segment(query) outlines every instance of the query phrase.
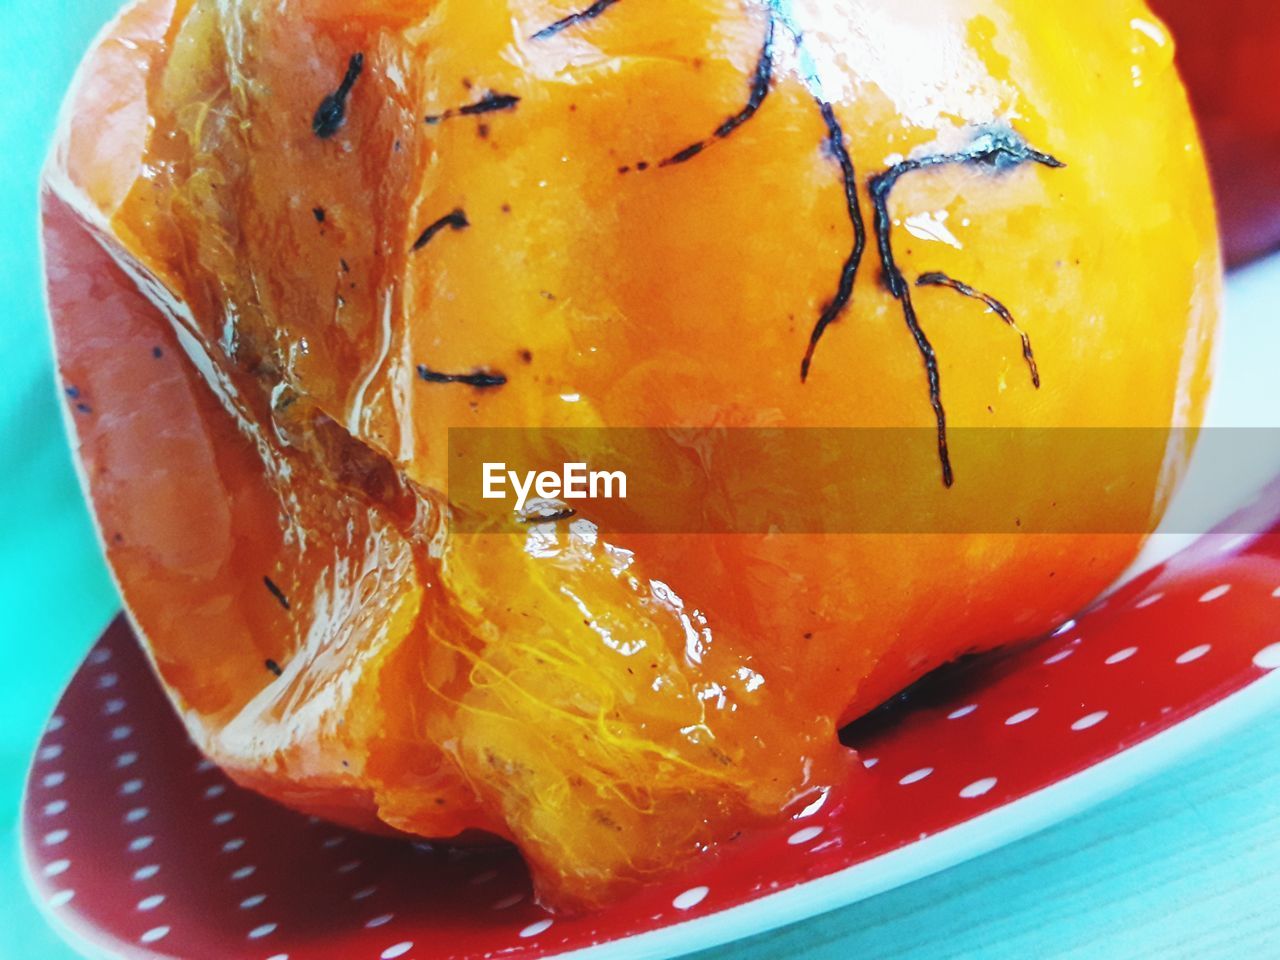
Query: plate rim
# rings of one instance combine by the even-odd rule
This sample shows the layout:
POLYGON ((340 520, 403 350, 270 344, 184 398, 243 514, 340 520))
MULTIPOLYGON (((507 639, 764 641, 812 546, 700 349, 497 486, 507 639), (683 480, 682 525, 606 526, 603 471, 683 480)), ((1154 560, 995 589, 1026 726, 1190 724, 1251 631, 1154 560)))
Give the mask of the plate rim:
MULTIPOLYGON (((1221 740, 1280 705, 1280 670, 1272 670, 1190 715, 1081 770, 960 823, 873 858, 724 909, 635 934, 544 956, 557 960, 668 960, 735 943, 844 908, 944 871, 1066 821, 1171 768, 1197 750, 1221 740)), ((26 828, 32 768, 29 764, 20 807, 19 846, 23 884, 42 918, 70 948, 89 960, 137 960, 142 957, 170 960, 171 956, 136 946, 126 953, 96 941, 77 924, 68 921, 40 894, 26 828)), ((70 686, 85 666, 89 650, 66 686, 70 686)), ((133 626, 126 611, 116 615, 133 626)))

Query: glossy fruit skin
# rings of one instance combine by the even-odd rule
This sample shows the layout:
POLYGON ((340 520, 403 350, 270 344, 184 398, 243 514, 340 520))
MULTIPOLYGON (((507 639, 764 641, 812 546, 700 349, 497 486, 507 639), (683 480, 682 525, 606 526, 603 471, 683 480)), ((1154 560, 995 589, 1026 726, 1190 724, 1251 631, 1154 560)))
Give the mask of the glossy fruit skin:
MULTIPOLYGON (((846 309, 826 331, 803 382, 799 364, 856 240, 838 134, 870 232, 874 176, 901 160, 968 149, 986 137, 1013 138, 1066 164, 951 165, 903 177, 885 207, 904 279, 940 270, 999 295, 1033 336, 1043 383, 1030 384, 1018 339, 972 301, 935 287, 911 294, 937 354, 945 410, 953 427, 1194 426, 1201 416, 1219 307, 1221 265, 1204 167, 1167 41, 1140 4, 1098 0, 1068 14, 1003 0, 782 4, 620 0, 599 17, 541 36, 569 7, 506 3, 146 3, 130 8, 87 61, 49 168, 45 206, 50 305, 82 466, 111 564, 161 677, 199 745, 241 782, 296 807, 359 826, 441 837, 480 829, 518 842, 548 903, 581 908, 679 865, 858 772, 835 728, 950 658, 1043 632, 1098 593, 1135 555, 1140 534, 737 535, 596 537, 589 529, 560 530, 551 548, 524 535, 466 535, 448 525, 446 435, 448 426, 934 426, 923 362, 870 243, 846 309), (755 97, 771 23, 777 55, 758 109, 696 156, 662 165, 755 97), (422 380, 418 368, 503 372, 500 388, 422 380), (361 56, 338 124, 316 119, 361 56), (496 94, 519 102, 478 116, 458 111, 496 94)), ((1138 531, 1155 523, 1189 450, 1120 451, 1113 462, 968 463, 945 488, 935 458, 889 457, 868 472, 938 511, 972 500, 1007 504, 1009 523, 1044 507, 1045 490, 1065 484, 1064 511, 1093 509, 1069 490, 1102 471, 1119 485, 1105 528, 1138 531)))
POLYGON ((1218 202, 1225 255, 1229 264, 1238 265, 1280 248, 1280 99, 1274 94, 1280 87, 1280 6, 1268 0, 1241 0, 1221 8, 1192 0, 1152 0, 1154 11, 1165 20, 1174 35, 1178 60, 1203 135, 1218 202))

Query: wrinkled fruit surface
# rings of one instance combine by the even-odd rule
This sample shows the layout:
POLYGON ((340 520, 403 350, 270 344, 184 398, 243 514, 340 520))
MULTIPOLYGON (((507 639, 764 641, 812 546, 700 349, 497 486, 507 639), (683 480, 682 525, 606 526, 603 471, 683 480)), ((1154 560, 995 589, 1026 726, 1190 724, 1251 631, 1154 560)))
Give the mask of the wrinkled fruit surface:
MULTIPOLYGON (((141 0, 115 22, 85 61, 47 174, 44 209, 48 279, 60 371, 85 477, 111 565, 159 675, 198 745, 239 781, 296 808, 361 827, 437 837, 482 831, 517 842, 547 903, 587 907, 715 848, 859 770, 836 729, 942 662, 1046 630, 1101 590, 1135 554, 1141 534, 1019 536, 1014 521, 1044 506, 1040 491, 1104 473, 1116 481, 1103 523, 1140 532, 1156 521, 1189 451, 1121 452, 1109 463, 960 464, 948 490, 934 461, 886 458, 866 470, 934 508, 966 496, 1007 507, 1008 534, 604 536, 580 521, 503 535, 463 535, 448 525, 448 426, 935 426, 928 362, 942 380, 936 399, 954 427, 1162 426, 1200 421, 1221 285, 1213 214, 1198 142, 1161 28, 1136 0, 1082 0, 1069 8, 1010 0, 614 1, 575 18, 570 3, 521 0, 141 0), (1040 385, 1030 379, 1019 337, 974 297, 918 278, 938 272, 999 298, 1033 342, 1040 385)), ((1069 491, 1053 510, 1094 509, 1069 491)))

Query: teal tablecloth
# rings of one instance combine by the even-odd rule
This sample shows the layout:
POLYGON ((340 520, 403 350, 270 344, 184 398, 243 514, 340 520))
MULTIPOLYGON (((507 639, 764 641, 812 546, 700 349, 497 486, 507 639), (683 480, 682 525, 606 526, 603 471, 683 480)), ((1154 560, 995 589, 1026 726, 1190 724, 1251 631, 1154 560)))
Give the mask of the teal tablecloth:
MULTIPOLYGON (((1064 825, 953 870, 808 923, 704 956, 700 959, 801 957, 813 960, 973 957, 1014 960, 1032 957, 1129 958, 1235 958, 1243 955, 1280 956, 1276 905, 1280 898, 1280 723, 1278 717, 1121 798, 1064 825)), ((0 359, 0 613, 0 954, 0 960, 69 960, 72 954, 49 933, 27 900, 18 871, 14 828, 23 774, 34 741, 64 682, 116 605, 64 448, 48 351, 37 267, 35 190, 37 174, 62 92, 83 49, 114 6, 114 0, 0 0, 0 150, 5 172, 0 200, 0 359)))

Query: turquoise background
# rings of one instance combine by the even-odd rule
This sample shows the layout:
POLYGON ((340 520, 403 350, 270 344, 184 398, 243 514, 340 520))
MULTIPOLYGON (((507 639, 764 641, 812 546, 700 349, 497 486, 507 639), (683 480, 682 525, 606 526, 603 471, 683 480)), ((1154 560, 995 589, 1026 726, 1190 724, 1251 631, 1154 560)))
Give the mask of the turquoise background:
MULTIPOLYGON (((813 960, 979 957, 1008 960, 1042 957, 1103 958, 1280 956, 1276 903, 1280 902, 1280 718, 1274 718, 1118 799, 1059 827, 952 870, 825 917, 702 956, 698 960, 798 957, 813 960)), ((66 451, 51 369, 39 282, 36 228, 36 182, 60 99, 81 53, 114 7, 114 0, 0 0, 0 153, 6 171, 0 191, 0 354, 0 611, 0 790, 0 960, 69 960, 73 955, 48 931, 25 895, 18 870, 15 830, 22 781, 34 741, 64 682, 118 604, 101 562, 66 451)))

